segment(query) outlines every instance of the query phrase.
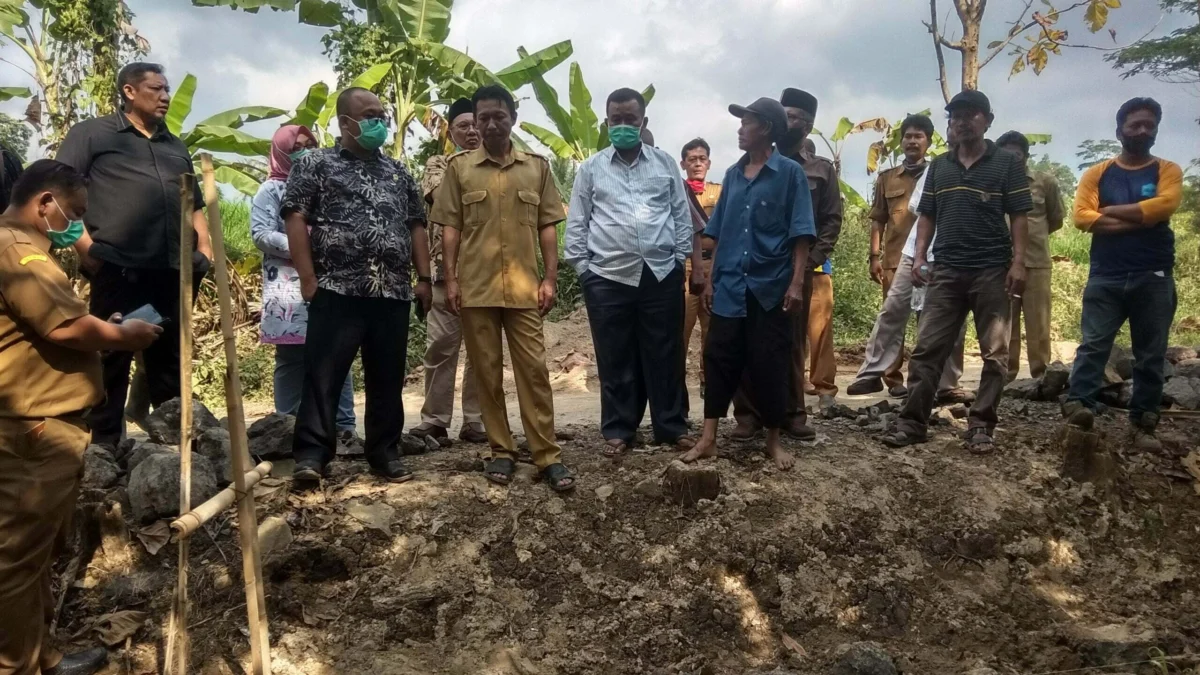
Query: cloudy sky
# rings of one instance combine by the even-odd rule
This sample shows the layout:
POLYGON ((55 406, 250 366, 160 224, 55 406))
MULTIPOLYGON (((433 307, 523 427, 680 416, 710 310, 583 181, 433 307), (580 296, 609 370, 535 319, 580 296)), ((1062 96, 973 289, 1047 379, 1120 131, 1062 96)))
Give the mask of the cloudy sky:
MULTIPOLYGON (((904 113, 942 106, 934 54, 921 20, 929 14, 924 0, 456 0, 449 43, 497 71, 515 61, 518 45, 534 50, 570 38, 599 113, 606 93, 618 87, 656 85, 657 95, 648 112, 659 146, 673 151, 695 135, 707 138, 714 149, 714 173, 737 159, 736 120, 726 112, 730 102, 747 103, 762 95, 775 96, 786 86, 804 87, 821 99, 817 127, 831 130, 843 115, 855 121, 880 116, 898 120, 904 113)), ((192 72, 200 81, 192 120, 235 106, 257 104, 292 109, 318 79, 334 84, 334 75, 320 48, 322 29, 299 25, 294 14, 269 12, 251 15, 222 8, 196 8, 187 0, 126 0, 137 16, 136 25, 154 46, 150 58, 165 65, 173 82, 192 72)), ((1163 84, 1144 77, 1122 80, 1094 50, 1066 50, 1039 78, 1028 71, 1008 80, 1011 58, 999 58, 983 71, 980 88, 991 97, 996 114, 993 137, 1008 129, 1052 134, 1055 140, 1043 151, 1073 167, 1075 147, 1081 140, 1112 138, 1114 110, 1130 96, 1151 95, 1162 103, 1166 114, 1156 152, 1183 164, 1200 155, 1200 90, 1192 86, 1163 84)), ((1131 40, 1156 26, 1160 35, 1180 25, 1181 17, 1160 17, 1157 0, 1126 0, 1111 22, 1119 41, 1131 40)), ((871 184, 865 170, 865 150, 875 136, 851 137, 842 152, 845 179, 862 190, 871 184)), ((983 43, 1001 36, 1022 0, 991 0, 983 43)), ((1076 15, 1062 19, 1073 41, 1112 44, 1107 34, 1089 35, 1076 15)), ((549 126, 527 87, 521 118, 549 126)), ((568 69, 565 63, 547 78, 565 95, 568 69)), ((25 76, 0 63, 0 83, 15 84, 25 76)), ((952 76, 957 82, 957 53, 947 53, 952 76)), ((20 55, 9 45, 0 55, 14 60, 20 55)), ((11 103, 3 108, 16 113, 22 107, 11 103)), ((270 127, 249 130, 268 136, 270 127)), ((821 155, 832 154, 818 140, 821 155)))

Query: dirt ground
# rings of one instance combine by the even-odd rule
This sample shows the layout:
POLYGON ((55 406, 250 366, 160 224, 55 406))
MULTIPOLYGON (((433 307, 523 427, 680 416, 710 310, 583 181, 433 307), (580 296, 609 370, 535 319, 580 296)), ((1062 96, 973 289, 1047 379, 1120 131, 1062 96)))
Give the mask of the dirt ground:
MULTIPOLYGON (((1126 447, 1122 419, 1101 418, 1105 446, 1118 455, 1119 475, 1108 489, 1061 479, 1054 437, 1059 421, 1054 404, 1005 401, 996 456, 967 454, 955 436, 962 419, 938 427, 930 443, 901 451, 887 450, 852 419, 817 420, 817 442, 789 445, 800 459, 791 473, 780 473, 760 455, 761 439, 740 445, 722 436, 720 497, 684 507, 665 500, 658 480, 674 456, 664 448, 642 448, 617 462, 600 457, 596 397, 586 321, 546 326, 565 460, 581 477, 574 494, 555 496, 524 463, 510 490, 489 485, 478 471, 477 447, 461 445, 410 459, 416 480, 392 486, 371 479, 363 462, 336 462, 322 491, 291 495, 284 480, 270 480, 259 491, 259 520, 279 515, 295 538, 265 556, 274 673, 292 674, 474 675, 882 673, 886 670, 837 670, 839 646, 862 641, 877 642, 904 674, 964 674, 986 666, 1006 675, 1062 672, 1187 673, 1200 662, 1200 581, 1200 495, 1181 458, 1194 448, 1200 421, 1165 421, 1162 454, 1138 454, 1126 447)), ((148 613, 127 647, 116 647, 108 673, 159 673, 175 568, 174 545, 152 555, 135 541, 120 551, 98 550, 66 603, 60 632, 80 645, 94 643, 96 618, 125 609, 148 613)), ((237 673, 248 667, 246 621, 237 539, 231 512, 191 540, 193 671, 207 675, 237 673)), ((406 417, 417 420, 411 397, 406 417)))

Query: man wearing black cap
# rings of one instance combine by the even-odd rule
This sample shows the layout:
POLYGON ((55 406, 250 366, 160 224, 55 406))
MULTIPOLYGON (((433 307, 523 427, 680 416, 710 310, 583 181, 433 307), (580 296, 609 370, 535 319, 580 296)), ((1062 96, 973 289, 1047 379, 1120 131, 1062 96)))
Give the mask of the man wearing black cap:
MULTIPOLYGON (((456 375, 462 339, 461 319, 447 310, 442 249, 442 227, 431 223, 429 237, 433 285, 433 304, 427 320, 428 347, 424 358, 425 398, 421 413, 421 423, 409 431, 414 435, 445 438, 453 415, 456 375)), ((475 377, 471 361, 467 356, 463 371, 462 402, 463 423, 459 435, 460 440, 472 443, 482 443, 488 441, 482 422, 475 377)), ((448 135, 457 152, 477 149, 482 142, 475 126, 472 102, 462 97, 452 104, 445 119, 449 126, 448 135)), ((432 211, 434 194, 442 182, 448 160, 447 155, 435 155, 428 160, 422 181, 422 193, 432 211)))
POLYGON ((983 138, 994 118, 987 97, 978 91, 964 91, 955 96, 946 107, 956 143, 953 149, 930 164, 919 208, 918 232, 913 267, 914 284, 928 286, 915 350, 910 363, 909 395, 895 428, 886 434, 883 442, 897 448, 926 440, 928 423, 942 369, 953 349, 968 312, 973 313, 984 364, 977 398, 970 412, 966 439, 970 451, 984 454, 995 449, 992 434, 997 421, 997 407, 1007 375, 1010 303, 1022 294, 1026 275, 1027 213, 1033 208, 1028 179, 1021 159, 983 138), (929 264, 927 254, 936 230, 935 264, 929 264))
POLYGON ((713 270, 707 281, 704 298, 712 314, 705 354, 707 379, 703 436, 695 447, 680 458, 687 463, 716 455, 716 432, 719 419, 727 414, 729 405, 745 376, 746 390, 767 430, 767 453, 781 471, 792 467, 794 460, 780 445, 780 432, 787 420, 794 313, 803 313, 805 275, 815 231, 811 196, 802 166, 775 150, 775 144, 783 141, 788 127, 786 111, 778 101, 762 97, 748 107, 730 105, 730 112, 743 120, 738 133, 739 147, 747 153, 726 172, 721 196, 703 235, 716 241, 713 270))

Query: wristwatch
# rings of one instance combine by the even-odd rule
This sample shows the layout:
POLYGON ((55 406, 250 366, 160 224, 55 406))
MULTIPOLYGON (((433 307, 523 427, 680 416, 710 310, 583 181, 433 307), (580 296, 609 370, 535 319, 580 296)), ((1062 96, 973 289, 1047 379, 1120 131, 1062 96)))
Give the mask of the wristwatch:
POLYGON ((429 276, 417 276, 417 283, 432 283, 432 278, 429 276))
POLYGON ((868 258, 868 262, 872 259, 881 257, 880 256, 880 254, 876 253, 869 253, 868 258))

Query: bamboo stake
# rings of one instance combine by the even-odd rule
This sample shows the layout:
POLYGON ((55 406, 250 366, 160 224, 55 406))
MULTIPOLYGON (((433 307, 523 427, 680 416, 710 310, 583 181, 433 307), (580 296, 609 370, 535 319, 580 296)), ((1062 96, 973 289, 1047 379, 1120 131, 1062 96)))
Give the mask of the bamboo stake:
POLYGON ((212 157, 206 153, 201 155, 205 195, 208 208, 209 228, 213 240, 214 262, 220 310, 220 321, 226 356, 225 385, 235 491, 246 496, 238 501, 238 525, 242 552, 251 648, 252 675, 270 675, 271 670, 266 605, 254 499, 247 491, 245 478, 250 462, 236 346, 236 336, 233 325, 229 275, 225 253, 218 192, 215 183, 212 157))
POLYGON ((181 516, 171 523, 170 527, 173 532, 172 539, 176 541, 186 538, 193 534, 197 529, 240 499, 248 496, 253 500, 253 494, 250 490, 260 481, 269 474, 272 468, 272 462, 263 462, 245 474, 244 484, 248 492, 238 492, 236 485, 231 485, 207 501, 181 516))
MULTIPOLYGON (((192 402, 192 363, 193 347, 192 324, 193 282, 192 252, 193 248, 194 175, 184 173, 180 178, 180 219, 179 297, 180 381, 181 385, 180 438, 180 513, 191 511, 191 459, 193 407, 192 402)), ((188 599, 187 595, 189 542, 185 539, 178 543, 178 575, 169 623, 165 664, 167 675, 187 675, 190 649, 187 627, 188 599)))

